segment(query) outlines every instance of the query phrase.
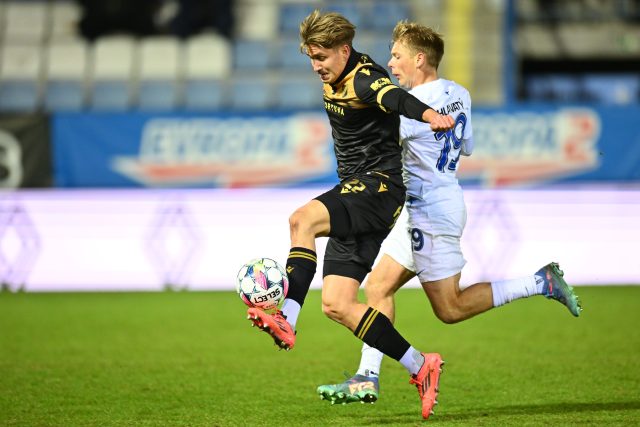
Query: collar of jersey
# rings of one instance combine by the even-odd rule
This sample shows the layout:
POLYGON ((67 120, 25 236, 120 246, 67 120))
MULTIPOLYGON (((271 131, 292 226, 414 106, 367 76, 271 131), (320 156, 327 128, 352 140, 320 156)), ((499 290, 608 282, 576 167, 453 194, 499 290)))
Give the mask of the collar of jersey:
POLYGON ((345 66, 345 68, 341 74, 336 80, 335 83, 331 84, 332 90, 333 88, 335 92, 336 85, 337 87, 343 79, 358 65, 359 59, 362 55, 356 51, 352 47, 351 53, 345 66))

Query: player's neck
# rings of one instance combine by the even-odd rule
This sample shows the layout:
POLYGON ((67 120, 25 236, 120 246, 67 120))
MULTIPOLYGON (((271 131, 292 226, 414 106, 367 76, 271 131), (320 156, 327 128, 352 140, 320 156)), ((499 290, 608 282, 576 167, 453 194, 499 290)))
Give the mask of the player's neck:
POLYGON ((439 79, 437 72, 427 72, 419 71, 416 74, 415 78, 412 83, 411 89, 412 89, 420 85, 435 81, 439 79))

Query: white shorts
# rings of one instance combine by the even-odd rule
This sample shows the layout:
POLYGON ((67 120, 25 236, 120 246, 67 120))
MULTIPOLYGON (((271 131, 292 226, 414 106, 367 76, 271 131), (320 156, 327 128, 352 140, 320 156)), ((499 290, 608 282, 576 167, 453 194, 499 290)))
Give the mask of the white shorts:
POLYGON ((466 221, 466 210, 463 204, 456 204, 454 208, 445 214, 438 209, 429 209, 424 206, 410 206, 406 204, 394 227, 382 245, 381 252, 388 255, 407 269, 416 273, 421 282, 434 281, 450 277, 462 271, 466 263, 461 250, 460 240, 466 221))

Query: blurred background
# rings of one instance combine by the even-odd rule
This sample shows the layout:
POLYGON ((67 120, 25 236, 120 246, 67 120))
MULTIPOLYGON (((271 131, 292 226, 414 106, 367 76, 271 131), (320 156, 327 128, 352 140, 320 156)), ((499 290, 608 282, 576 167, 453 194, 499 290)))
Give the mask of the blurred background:
POLYGON ((414 20, 433 27, 445 35, 445 53, 439 75, 467 86, 472 96, 476 153, 462 160, 459 173, 470 215, 463 243, 468 264, 463 273, 463 283, 526 275, 552 260, 560 262, 572 284, 640 284, 640 265, 633 249, 640 238, 640 0, 360 0, 324 1, 302 0, 0 0, 0 188, 0 284, 9 291, 212 289, 233 289, 237 270, 248 259, 266 255, 283 262, 288 250, 288 215, 296 208, 337 182, 330 130, 322 104, 321 84, 299 48, 298 25, 315 8, 341 12, 358 27, 354 46, 386 67, 391 31, 400 19, 414 20))

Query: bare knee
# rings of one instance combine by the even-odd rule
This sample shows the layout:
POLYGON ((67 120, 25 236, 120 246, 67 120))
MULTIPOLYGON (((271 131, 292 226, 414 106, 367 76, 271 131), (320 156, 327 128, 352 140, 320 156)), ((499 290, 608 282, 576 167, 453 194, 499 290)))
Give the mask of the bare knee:
POLYGON ((443 322, 449 325, 460 322, 463 319, 459 312, 454 309, 438 309, 440 310, 433 309, 434 312, 437 318, 443 322))
POLYGON ((322 305, 322 310, 325 315, 329 318, 339 323, 344 324, 347 316, 348 305, 344 303, 337 300, 323 300, 322 305))
POLYGON ((455 303, 449 303, 447 304, 441 304, 437 306, 434 305, 433 308, 434 313, 439 320, 446 324, 454 324, 466 319, 465 312, 462 308, 455 303))
POLYGON ((305 213, 303 209, 298 209, 293 212, 289 218, 289 226, 291 234, 299 234, 305 232, 309 227, 308 221, 305 213))

